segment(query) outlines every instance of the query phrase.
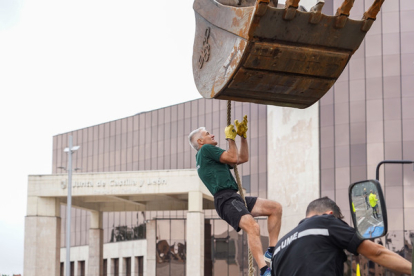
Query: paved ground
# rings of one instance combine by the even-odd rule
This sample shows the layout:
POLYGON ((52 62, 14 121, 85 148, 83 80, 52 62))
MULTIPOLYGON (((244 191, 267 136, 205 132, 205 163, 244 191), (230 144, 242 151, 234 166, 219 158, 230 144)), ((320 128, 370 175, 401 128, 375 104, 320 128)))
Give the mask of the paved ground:
MULTIPOLYGON (((367 206, 365 199, 361 196, 357 197, 353 198, 354 207, 355 205, 356 215, 357 227, 360 233, 366 237, 370 237, 370 232, 374 236, 378 236, 382 233, 384 225, 383 219, 381 214, 379 211, 379 219, 374 218, 372 208, 367 206)), ((378 210, 382 209, 381 208, 378 201, 378 210)))

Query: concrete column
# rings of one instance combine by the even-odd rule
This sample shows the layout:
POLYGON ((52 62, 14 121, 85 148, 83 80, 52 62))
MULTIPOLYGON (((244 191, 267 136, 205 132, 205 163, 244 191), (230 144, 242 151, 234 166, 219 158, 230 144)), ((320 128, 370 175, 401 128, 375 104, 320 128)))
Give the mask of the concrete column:
POLYGON ((27 204, 27 215, 25 219, 25 231, 24 254, 24 267, 23 274, 26 276, 42 276, 46 275, 55 276, 60 276, 60 239, 61 229, 60 204, 58 200, 54 198, 28 197, 27 204))
POLYGON ((126 271, 125 267, 126 263, 125 258, 126 257, 120 256, 119 261, 119 275, 126 275, 126 271))
POLYGON ((203 194, 198 191, 189 192, 189 200, 187 218, 187 238, 186 236, 187 247, 186 274, 194 276, 204 276, 204 215, 202 207, 203 199, 203 194))
POLYGON ((283 236, 296 226, 302 220, 306 210, 306 206, 313 200, 320 196, 320 161, 319 142, 320 138, 319 115, 319 102, 305 109, 286 108, 282 107, 268 106, 267 117, 268 134, 267 138, 268 164, 268 168, 273 168, 267 172, 268 174, 268 194, 268 199, 278 201, 283 207, 282 226, 279 237, 283 236))
MULTIPOLYGON (((72 260, 70 261, 74 263, 74 267, 73 272, 74 270, 74 275, 77 276, 79 275, 78 265, 79 265, 78 261, 74 261, 76 260, 72 261, 72 260)), ((71 270, 72 272, 72 269, 71 270)))
POLYGON ((133 275, 137 275, 138 273, 138 257, 134 256, 132 256, 131 259, 132 266, 131 273, 133 275))
POLYGON ((119 275, 125 275, 125 271, 124 264, 125 264, 124 262, 124 258, 121 256, 123 255, 119 256, 119 275))
POLYGON ((103 273, 103 229, 102 225, 103 213, 96 211, 90 211, 91 215, 89 234, 89 251, 88 266, 87 275, 102 275, 103 273))
POLYGON ((154 220, 150 220, 146 225, 146 232, 147 246, 146 263, 145 261, 143 262, 147 265, 144 265, 144 275, 152 276, 156 276, 156 221, 154 220))

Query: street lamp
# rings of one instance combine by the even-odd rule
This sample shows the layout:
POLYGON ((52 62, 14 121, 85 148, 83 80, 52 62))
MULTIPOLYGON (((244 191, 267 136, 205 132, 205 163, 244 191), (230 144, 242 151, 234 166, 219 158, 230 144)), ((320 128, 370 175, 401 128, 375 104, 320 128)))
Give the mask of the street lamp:
POLYGON ((71 193, 72 189, 72 154, 80 148, 80 146, 73 146, 72 143, 72 137, 70 134, 69 139, 69 147, 64 149, 65 150, 63 151, 68 153, 68 164, 67 168, 68 176, 68 184, 67 207, 67 214, 66 243, 66 276, 70 276, 70 244, 71 240, 70 238, 71 234, 70 229, 71 231, 71 213, 72 197, 71 193))

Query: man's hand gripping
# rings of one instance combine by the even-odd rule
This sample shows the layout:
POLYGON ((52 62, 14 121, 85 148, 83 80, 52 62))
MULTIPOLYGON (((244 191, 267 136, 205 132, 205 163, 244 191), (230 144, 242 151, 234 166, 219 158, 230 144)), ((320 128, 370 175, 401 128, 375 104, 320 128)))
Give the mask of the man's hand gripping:
POLYGON ((234 122, 237 129, 237 134, 242 137, 246 139, 247 137, 247 131, 248 129, 247 122, 248 124, 247 115, 245 115, 242 122, 240 124, 238 120, 235 120, 234 122))
POLYGON ((225 128, 225 132, 226 140, 230 139, 234 141, 237 134, 235 130, 233 125, 230 125, 225 128))

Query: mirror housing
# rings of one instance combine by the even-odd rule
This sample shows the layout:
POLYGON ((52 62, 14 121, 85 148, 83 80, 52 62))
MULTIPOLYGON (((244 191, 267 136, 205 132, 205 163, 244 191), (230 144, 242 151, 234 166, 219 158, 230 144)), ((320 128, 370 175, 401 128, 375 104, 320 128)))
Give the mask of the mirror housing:
POLYGON ((361 239, 372 239, 381 237, 387 234, 387 212, 385 202, 380 183, 376 180, 366 180, 354 183, 349 186, 349 199, 352 221, 357 233, 361 239))

